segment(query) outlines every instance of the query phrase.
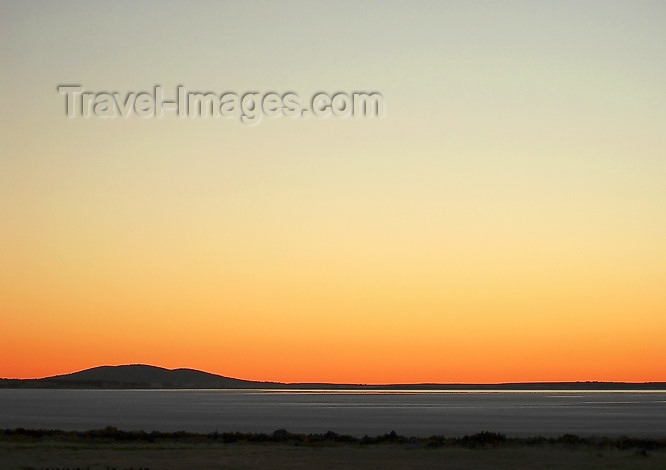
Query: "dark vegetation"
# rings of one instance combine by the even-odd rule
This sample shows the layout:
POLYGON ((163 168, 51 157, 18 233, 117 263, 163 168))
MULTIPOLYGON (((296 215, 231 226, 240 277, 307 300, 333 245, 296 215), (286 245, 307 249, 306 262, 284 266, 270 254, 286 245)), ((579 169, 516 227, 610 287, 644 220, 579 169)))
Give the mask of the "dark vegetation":
POLYGON ((123 431, 111 426, 103 429, 84 431, 70 431, 20 428, 0 430, 0 441, 18 443, 37 443, 47 441, 55 441, 96 444, 103 443, 141 443, 204 444, 219 443, 230 444, 235 443, 286 444, 300 446, 333 445, 338 444, 362 446, 384 444, 406 445, 431 448, 451 447, 474 448, 534 446, 587 447, 602 449, 611 449, 649 451, 666 449, 666 439, 651 439, 633 438, 624 436, 615 438, 603 437, 584 437, 568 434, 557 437, 530 437, 526 438, 510 437, 497 433, 485 432, 459 437, 432 436, 426 438, 400 436, 393 431, 384 435, 357 437, 335 433, 331 431, 321 434, 297 434, 281 429, 269 434, 263 433, 217 432, 208 433, 141 431, 123 431))

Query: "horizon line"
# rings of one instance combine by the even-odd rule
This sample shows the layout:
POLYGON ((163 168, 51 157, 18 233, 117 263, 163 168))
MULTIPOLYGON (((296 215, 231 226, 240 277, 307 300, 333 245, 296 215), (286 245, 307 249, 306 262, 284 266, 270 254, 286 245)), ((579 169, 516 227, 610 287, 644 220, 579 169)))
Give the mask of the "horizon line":
POLYGON ((247 379, 229 376, 190 367, 179 367, 171 368, 143 363, 126 363, 124 364, 105 364, 48 376, 28 378, 10 377, 0 377, 0 380, 40 380, 57 378, 104 367, 113 367, 111 368, 134 366, 150 367, 168 371, 189 370, 234 380, 245 382, 286 385, 321 385, 344 386, 344 385, 369 387, 376 386, 407 386, 411 385, 418 386, 483 386, 532 385, 565 384, 614 384, 639 385, 666 384, 666 380, 660 381, 629 381, 607 380, 581 380, 557 381, 552 380, 497 382, 396 382, 374 383, 332 382, 303 381, 299 382, 285 382, 273 380, 263 380, 247 379))

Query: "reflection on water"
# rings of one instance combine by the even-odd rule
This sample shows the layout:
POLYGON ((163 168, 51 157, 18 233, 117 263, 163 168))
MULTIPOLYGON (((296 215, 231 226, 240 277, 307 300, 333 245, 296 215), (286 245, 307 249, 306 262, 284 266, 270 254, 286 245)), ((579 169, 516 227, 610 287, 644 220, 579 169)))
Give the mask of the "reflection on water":
POLYGON ((329 390, 36 390, 18 390, 0 389, 0 428, 20 427, 83 430, 112 426, 127 430, 144 430, 209 432, 216 431, 269 432, 283 428, 293 432, 325 432, 329 430, 358 436, 382 434, 393 430, 402 435, 427 436, 438 434, 455 436, 483 431, 501 432, 511 436, 578 434, 587 435, 666 437, 666 391, 505 391, 329 390))

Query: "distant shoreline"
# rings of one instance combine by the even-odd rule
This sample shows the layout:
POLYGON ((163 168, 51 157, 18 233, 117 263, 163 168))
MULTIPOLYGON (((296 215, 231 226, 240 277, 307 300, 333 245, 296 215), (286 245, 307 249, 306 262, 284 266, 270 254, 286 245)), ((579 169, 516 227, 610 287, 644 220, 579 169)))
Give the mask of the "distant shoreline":
POLYGON ((134 390, 179 389, 214 389, 227 390, 250 389, 295 390, 401 391, 568 391, 666 391, 666 382, 601 382, 597 381, 575 382, 528 382, 485 384, 440 383, 388 384, 291 383, 251 381, 223 376, 193 369, 169 369, 143 364, 133 364, 116 366, 100 366, 73 373, 34 379, 16 379, 4 378, 0 379, 0 389, 123 389, 134 390))
POLYGON ((620 386, 613 386, 596 388, 563 384, 561 387, 551 387, 491 386, 487 387, 475 386, 458 387, 446 386, 421 387, 417 386, 349 386, 331 387, 324 384, 320 386, 314 385, 309 388, 299 387, 292 387, 288 384, 284 387, 215 388, 211 387, 160 387, 88 386, 84 385, 78 386, 6 386, 0 383, 0 390, 20 390, 33 391, 42 390, 111 391, 179 392, 204 392, 208 391, 225 392, 260 392, 280 394, 373 394, 377 395, 414 394, 497 393, 638 393, 666 393, 666 385, 658 387, 620 386))

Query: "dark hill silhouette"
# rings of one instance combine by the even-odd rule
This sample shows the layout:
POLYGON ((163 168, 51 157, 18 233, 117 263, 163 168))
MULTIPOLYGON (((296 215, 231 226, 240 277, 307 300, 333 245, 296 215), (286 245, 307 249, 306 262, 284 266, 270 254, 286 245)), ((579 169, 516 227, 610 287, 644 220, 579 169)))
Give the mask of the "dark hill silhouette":
POLYGON ((117 366, 100 366, 69 374, 60 375, 38 379, 1 379, 0 387, 35 388, 110 388, 133 389, 196 389, 215 388, 219 389, 236 388, 254 388, 281 385, 262 382, 248 381, 226 377, 192 369, 181 368, 172 370, 149 365, 134 364, 117 366))
POLYGON ((72 373, 36 379, 0 379, 0 388, 64 388, 87 389, 266 389, 271 388, 294 389, 338 389, 421 390, 666 390, 666 382, 633 383, 613 382, 559 382, 480 384, 410 384, 376 385, 313 383, 296 383, 260 382, 237 379, 187 368, 169 369, 143 364, 114 366, 101 366, 72 373))

